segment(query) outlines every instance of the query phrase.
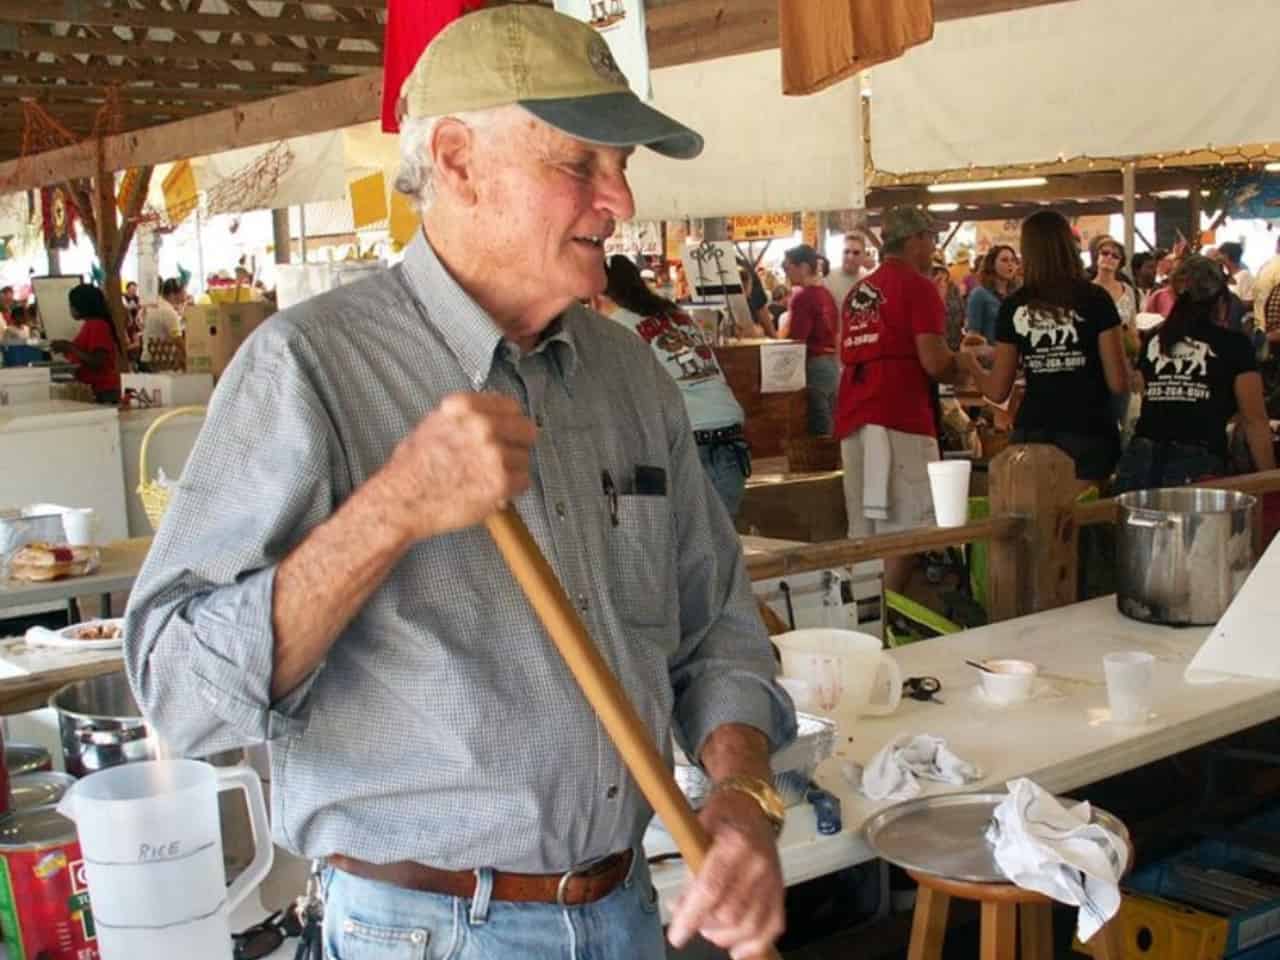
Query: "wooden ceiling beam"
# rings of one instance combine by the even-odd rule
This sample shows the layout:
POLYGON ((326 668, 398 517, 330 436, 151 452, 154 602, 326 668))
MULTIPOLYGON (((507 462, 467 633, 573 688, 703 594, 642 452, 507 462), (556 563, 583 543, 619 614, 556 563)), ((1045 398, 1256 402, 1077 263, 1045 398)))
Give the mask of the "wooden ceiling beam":
MULTIPOLYGON (((1123 209, 1123 202, 1117 199, 1099 199, 1079 202, 1059 201, 1041 204, 1032 203, 986 204, 962 208, 956 211, 932 211, 931 215, 937 220, 947 223, 990 221, 1021 220, 1039 211, 1052 209, 1068 218, 1084 216, 1120 213, 1123 209)), ((1135 206, 1136 212, 1153 212, 1156 208, 1155 198, 1138 198, 1135 206)), ((873 226, 880 226, 880 211, 876 210, 868 213, 868 223, 873 226)))
MULTIPOLYGON (((119 105, 121 114, 127 118, 146 116, 156 118, 156 123, 166 123, 174 119, 203 115, 218 108, 188 103, 158 104, 138 104, 122 101, 119 105)), ((74 102, 59 102, 36 99, 35 103, 55 120, 61 122, 64 118, 85 117, 96 117, 104 105, 100 103, 74 102)))
POLYGON ((89 66, 73 59, 68 62, 46 62, 27 59, 0 59, 0 77, 13 76, 34 79, 65 79, 69 81, 103 85, 109 83, 128 83, 134 81, 148 81, 160 83, 177 83, 188 79, 207 83, 236 82, 246 89, 262 91, 259 98, 265 98, 281 88, 291 88, 329 82, 343 77, 335 76, 327 67, 312 68, 301 72, 241 69, 233 65, 214 65, 201 69, 173 65, 107 66, 89 66))
MULTIPOLYGON (((336 129, 368 120, 378 115, 381 99, 381 72, 373 72, 313 88, 307 88, 241 107, 233 107, 104 139, 104 161, 109 171, 162 163, 273 141, 288 136, 336 129)), ((92 176, 97 168, 97 149, 94 143, 81 143, 0 165, 0 193, 42 185, 77 177, 92 176)))
MULTIPOLYGON (((122 100, 135 102, 144 101, 172 100, 227 104, 256 102, 267 96, 261 91, 229 89, 210 86, 118 86, 119 94, 122 100)), ((106 99, 107 86, 91 84, 53 84, 9 83, 0 81, 0 101, 6 98, 67 98, 89 101, 106 99)))
MULTIPOLYGON (((869 193, 869 198, 874 195, 883 205, 946 203, 997 205, 1003 202, 1045 201, 1122 196, 1123 190, 1120 171, 1105 171, 1097 173, 1049 177, 1045 186, 932 193, 922 186, 876 188, 869 193)), ((1139 194, 1178 189, 1189 189, 1198 184, 1198 175, 1192 170, 1138 170, 1136 182, 1139 194)))
POLYGON ((381 45, 384 32, 381 25, 333 20, 300 19, 245 15, 165 12, 116 6, 77 4, 72 17, 64 5, 53 3, 32 3, 27 0, 0 0, 0 22, 21 24, 34 23, 73 23, 86 26, 107 27, 127 27, 131 29, 169 29, 177 31, 216 31, 222 33, 274 34, 362 39, 381 45))
POLYGON ((323 64, 370 68, 382 66, 381 53, 364 51, 319 51, 292 45, 288 47, 262 47, 224 42, 192 44, 151 41, 136 43, 98 39, 45 36, 35 32, 32 27, 18 28, 17 36, 8 38, 14 42, 1 48, 16 52, 68 55, 78 54, 118 56, 135 59, 234 61, 264 64, 284 62, 312 65, 323 64))

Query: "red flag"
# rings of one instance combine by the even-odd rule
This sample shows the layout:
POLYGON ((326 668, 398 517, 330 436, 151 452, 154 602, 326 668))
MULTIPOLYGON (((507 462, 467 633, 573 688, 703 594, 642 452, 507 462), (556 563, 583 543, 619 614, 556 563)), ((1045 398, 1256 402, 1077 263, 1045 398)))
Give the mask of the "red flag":
POLYGON ((487 0, 388 0, 384 48, 384 72, 382 110, 382 128, 384 132, 398 132, 397 102, 403 82, 430 41, 442 30, 465 13, 483 7, 487 0))

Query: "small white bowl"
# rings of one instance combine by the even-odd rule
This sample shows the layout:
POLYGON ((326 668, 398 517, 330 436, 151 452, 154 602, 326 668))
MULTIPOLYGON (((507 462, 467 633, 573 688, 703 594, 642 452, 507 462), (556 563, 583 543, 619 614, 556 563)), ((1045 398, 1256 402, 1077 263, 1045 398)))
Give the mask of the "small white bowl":
POLYGON ((1039 669, 1034 663, 1015 659, 995 659, 982 661, 987 670, 979 671, 981 685, 984 696, 993 703, 1008 704, 1023 702, 1029 698, 1039 669))

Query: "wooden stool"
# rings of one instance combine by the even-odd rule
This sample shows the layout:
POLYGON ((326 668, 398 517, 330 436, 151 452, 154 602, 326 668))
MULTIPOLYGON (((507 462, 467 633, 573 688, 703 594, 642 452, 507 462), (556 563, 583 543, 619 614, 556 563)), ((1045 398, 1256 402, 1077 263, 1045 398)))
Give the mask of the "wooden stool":
MULTIPOLYGON (((913 919, 908 960, 941 960, 950 902, 954 898, 979 902, 981 909, 980 960, 1015 960, 1018 955, 1018 928, 1021 924, 1022 960, 1053 960, 1052 901, 1044 895, 1004 883, 977 883, 954 880, 931 874, 908 870, 908 874, 919 884, 913 919)), ((1103 927, 1091 942, 1097 960, 1123 960, 1119 924, 1112 922, 1103 927)))

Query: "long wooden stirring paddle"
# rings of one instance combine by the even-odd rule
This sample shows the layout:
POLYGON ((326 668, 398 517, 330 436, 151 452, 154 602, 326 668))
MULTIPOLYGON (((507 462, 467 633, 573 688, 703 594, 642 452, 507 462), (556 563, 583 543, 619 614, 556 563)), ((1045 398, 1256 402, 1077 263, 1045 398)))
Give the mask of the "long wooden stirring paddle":
MULTIPOLYGON (((572 673, 641 790, 674 839, 681 855, 694 875, 702 869, 711 841, 680 789, 626 693, 594 645, 556 575, 514 507, 510 506, 486 519, 486 525, 506 563, 572 673)), ((770 948, 761 960, 778 960, 777 952, 770 948)))

